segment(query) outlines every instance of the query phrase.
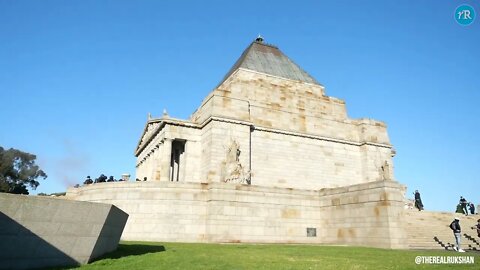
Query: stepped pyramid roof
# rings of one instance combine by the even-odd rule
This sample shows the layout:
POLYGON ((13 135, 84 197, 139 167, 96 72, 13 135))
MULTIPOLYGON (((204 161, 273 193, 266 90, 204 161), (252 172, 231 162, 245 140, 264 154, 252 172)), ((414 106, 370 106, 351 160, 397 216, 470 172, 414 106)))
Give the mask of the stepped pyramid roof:
POLYGON ((237 69, 241 68, 250 70, 275 76, 298 81, 320 85, 316 80, 300 67, 289 58, 274 45, 264 43, 263 38, 259 37, 247 47, 240 57, 222 80, 220 84, 224 82, 230 75, 234 73, 237 69))

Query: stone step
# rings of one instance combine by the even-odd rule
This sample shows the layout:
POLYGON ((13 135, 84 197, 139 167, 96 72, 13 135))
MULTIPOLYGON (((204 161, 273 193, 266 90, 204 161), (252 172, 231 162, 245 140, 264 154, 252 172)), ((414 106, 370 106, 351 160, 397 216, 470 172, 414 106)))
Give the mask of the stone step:
POLYGON ((409 244, 408 246, 409 248, 422 249, 437 249, 442 250, 440 249, 445 249, 445 248, 439 245, 431 245, 415 244, 409 244))
POLYGON ((474 242, 466 238, 463 233, 465 233, 472 237, 476 237, 476 230, 470 228, 475 225, 480 217, 479 215, 471 216, 464 216, 453 213, 443 212, 420 211, 412 210, 406 210, 405 214, 407 241, 408 247, 412 249, 446 249, 433 238, 436 237, 443 245, 447 245, 455 243, 455 239, 449 225, 455 217, 460 217, 460 223, 463 229, 462 234, 462 247, 466 248, 473 247, 478 247, 474 242))

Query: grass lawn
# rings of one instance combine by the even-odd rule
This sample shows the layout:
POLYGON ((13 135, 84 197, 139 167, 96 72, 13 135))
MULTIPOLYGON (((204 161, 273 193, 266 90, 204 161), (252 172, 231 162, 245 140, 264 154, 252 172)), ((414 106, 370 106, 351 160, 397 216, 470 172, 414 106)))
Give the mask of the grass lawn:
POLYGON ((459 253, 444 251, 427 251, 393 250, 359 247, 296 245, 263 245, 241 244, 202 244, 180 243, 130 242, 121 242, 117 251, 106 255, 101 259, 79 268, 84 269, 113 269, 117 270, 154 269, 283 269, 353 269, 357 270, 368 269, 480 269, 480 252, 459 253), (447 265, 415 264, 415 256, 474 256, 475 264, 453 264, 447 265))

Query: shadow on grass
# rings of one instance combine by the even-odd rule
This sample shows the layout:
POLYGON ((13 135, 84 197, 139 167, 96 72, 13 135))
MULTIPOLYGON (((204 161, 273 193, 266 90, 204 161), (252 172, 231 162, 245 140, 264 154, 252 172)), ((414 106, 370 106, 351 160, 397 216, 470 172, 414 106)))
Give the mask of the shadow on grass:
MULTIPOLYGON (((105 259, 118 259, 123 257, 143 255, 145 254, 161 252, 166 251, 165 247, 161 245, 154 245, 132 244, 119 244, 117 249, 114 251, 103 255, 89 262, 89 264, 93 262, 105 259)), ((42 268, 38 270, 46 269, 51 270, 59 270, 74 269, 82 266, 80 265, 76 266, 64 267, 56 267, 42 268)))
MULTIPOLYGON (((119 244, 117 249, 114 251, 103 255, 89 262, 89 264, 93 262, 105 259, 117 259, 130 256, 135 256, 166 251, 165 247, 161 245, 153 245, 131 244, 119 244)), ((58 270, 75 269, 81 267, 81 265, 76 266, 64 267, 56 267, 42 268, 38 270, 58 270)))
POLYGON ((142 255, 150 253, 154 253, 166 251, 165 247, 161 245, 153 245, 133 244, 119 244, 117 250, 99 257, 93 260, 92 262, 104 259, 118 259, 123 257, 132 256, 142 255))

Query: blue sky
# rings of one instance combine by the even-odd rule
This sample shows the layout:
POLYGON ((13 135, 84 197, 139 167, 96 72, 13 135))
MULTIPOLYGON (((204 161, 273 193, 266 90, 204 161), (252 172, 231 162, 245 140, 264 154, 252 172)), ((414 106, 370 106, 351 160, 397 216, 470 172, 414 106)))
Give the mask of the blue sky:
POLYGON ((391 141, 397 151, 394 161, 396 179, 408 187, 408 197, 414 189, 420 189, 426 209, 453 211, 460 195, 478 204, 480 200, 480 149, 478 141, 480 108, 478 104, 480 80, 480 19, 469 26, 461 26, 454 21, 454 11, 461 3, 467 3, 480 13, 480 1, 291 1, 118 1, 16 1, 0 0, 0 145, 6 148, 12 147, 36 154, 39 163, 49 176, 35 192, 62 192, 69 185, 82 182, 87 174, 95 178, 101 173, 118 177, 123 173, 135 174, 135 158, 133 153, 149 113, 159 117, 165 107, 172 117, 187 118, 200 104, 202 100, 217 84, 252 40, 261 32, 268 43, 274 44, 326 87, 327 95, 345 99, 350 118, 368 117, 386 122, 391 141))

